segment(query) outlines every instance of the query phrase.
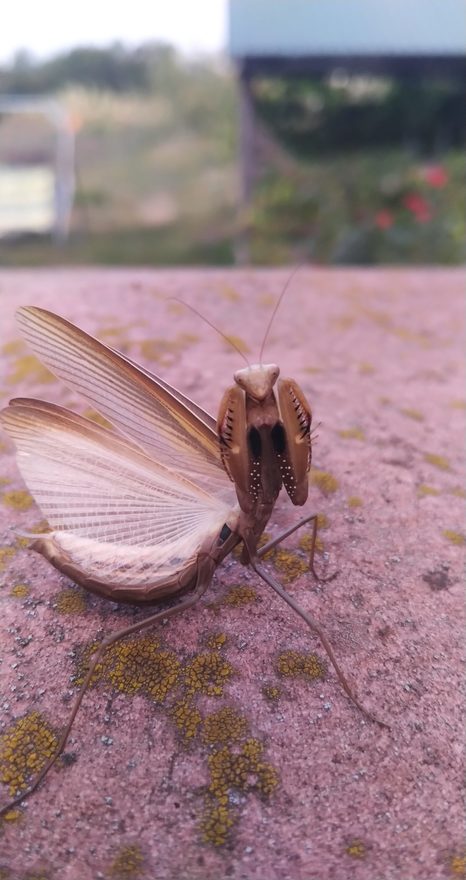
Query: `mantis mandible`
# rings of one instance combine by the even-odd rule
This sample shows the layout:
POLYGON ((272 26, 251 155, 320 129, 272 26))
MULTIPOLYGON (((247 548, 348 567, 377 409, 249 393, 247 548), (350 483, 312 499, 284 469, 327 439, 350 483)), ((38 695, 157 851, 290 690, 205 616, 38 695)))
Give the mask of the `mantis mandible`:
POLYGON ((357 699, 338 664, 329 641, 316 620, 295 601, 261 563, 262 556, 305 523, 314 525, 309 567, 316 578, 314 555, 317 526, 316 514, 308 515, 259 550, 258 544, 283 485, 292 503, 301 507, 307 500, 311 459, 311 409, 299 385, 293 379, 280 378, 278 365, 262 363, 263 343, 259 362, 234 373, 234 385, 225 391, 216 420, 179 391, 57 315, 36 307, 19 308, 17 318, 22 334, 40 360, 68 386, 82 395, 113 427, 112 431, 55 404, 28 398, 13 399, 0 415, 3 427, 16 444, 18 466, 24 480, 51 527, 48 533, 36 536, 29 547, 40 553, 57 569, 88 590, 113 601, 149 605, 176 595, 181 600, 105 638, 95 651, 56 750, 27 789, 0 809, 1 816, 34 791, 63 751, 80 704, 106 648, 129 634, 145 629, 194 605, 208 588, 218 564, 242 541, 242 560, 296 612, 320 640, 348 697, 368 719, 376 720, 357 699))

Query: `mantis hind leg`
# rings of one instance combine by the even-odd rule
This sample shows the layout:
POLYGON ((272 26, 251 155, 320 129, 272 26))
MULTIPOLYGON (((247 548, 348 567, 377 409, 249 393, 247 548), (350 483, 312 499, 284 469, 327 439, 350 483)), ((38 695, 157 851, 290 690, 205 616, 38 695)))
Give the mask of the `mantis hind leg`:
POLYGON ((107 648, 129 635, 150 627, 160 620, 169 618, 192 606, 198 601, 209 585, 211 578, 211 572, 208 577, 199 577, 193 591, 187 597, 177 604, 167 609, 159 611, 143 620, 139 621, 116 632, 103 640, 92 657, 87 673, 75 698, 67 724, 59 739, 55 752, 47 761, 37 776, 25 791, 19 794, 0 809, 0 818, 22 802, 35 791, 63 752, 75 719, 84 697, 90 685, 96 669, 103 657, 107 648))
POLYGON ((318 525, 318 514, 312 514, 302 519, 260 548, 257 552, 256 557, 261 558, 270 550, 271 550, 296 531, 305 525, 311 522, 313 523, 310 553, 309 560, 309 568, 315 579, 321 583, 326 583, 331 581, 338 575, 338 570, 329 576, 323 578, 315 571, 314 563, 316 548, 318 525))

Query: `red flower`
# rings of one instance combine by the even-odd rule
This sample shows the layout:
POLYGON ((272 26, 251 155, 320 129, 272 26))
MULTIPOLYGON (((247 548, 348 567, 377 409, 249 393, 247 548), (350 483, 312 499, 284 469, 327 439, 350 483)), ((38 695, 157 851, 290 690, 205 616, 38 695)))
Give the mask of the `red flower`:
POLYGON ((375 224, 379 229, 384 230, 389 229, 393 225, 394 221, 393 214, 389 210, 383 209, 378 212, 375 216, 375 224))
POLYGON ((444 167, 440 165, 432 165, 425 168, 423 172, 423 178, 427 184, 434 188, 442 188, 447 184, 449 179, 448 174, 444 167))
POLYGON ((432 217, 432 213, 429 204, 420 194, 412 192, 414 193, 409 193, 404 197, 403 202, 404 206, 413 214, 418 222, 423 223, 429 222, 432 217))

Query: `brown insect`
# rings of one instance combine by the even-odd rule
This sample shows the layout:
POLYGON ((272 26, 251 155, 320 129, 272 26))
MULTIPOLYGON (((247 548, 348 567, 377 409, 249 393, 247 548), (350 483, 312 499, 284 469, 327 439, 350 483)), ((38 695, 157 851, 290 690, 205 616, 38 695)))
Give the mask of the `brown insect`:
POLYGON ((56 750, 29 787, 0 810, 2 815, 34 791, 62 752, 75 717, 94 672, 106 649, 118 640, 194 605, 210 585, 215 568, 242 541, 242 562, 250 567, 301 617, 321 641, 347 695, 366 717, 376 721, 355 697, 320 626, 259 562, 265 553, 303 525, 313 523, 310 569, 316 578, 314 555, 317 526, 316 514, 309 515, 258 550, 258 543, 283 485, 293 504, 304 505, 308 495, 308 473, 311 462, 311 409, 299 385, 293 379, 280 379, 278 365, 259 363, 237 371, 222 400, 217 421, 179 391, 53 313, 34 307, 20 308, 16 317, 26 341, 45 365, 75 391, 79 392, 116 429, 110 430, 59 406, 28 398, 13 399, 0 415, 3 426, 16 444, 18 466, 27 485, 53 530, 34 539, 30 547, 44 556, 56 568, 88 590, 115 601, 143 605, 154 604, 169 596, 183 596, 182 600, 105 638, 96 650, 56 750))

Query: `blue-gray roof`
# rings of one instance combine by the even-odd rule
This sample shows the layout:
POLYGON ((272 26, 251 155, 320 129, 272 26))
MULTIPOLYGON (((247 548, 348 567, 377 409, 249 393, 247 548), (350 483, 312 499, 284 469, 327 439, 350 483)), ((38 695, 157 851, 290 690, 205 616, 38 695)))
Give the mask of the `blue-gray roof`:
POLYGON ((464 56, 466 40, 466 0, 230 0, 229 51, 234 58, 277 56, 289 57, 325 55, 452 56, 464 56))

